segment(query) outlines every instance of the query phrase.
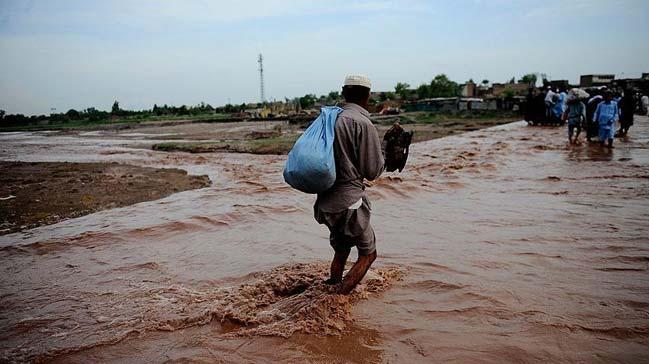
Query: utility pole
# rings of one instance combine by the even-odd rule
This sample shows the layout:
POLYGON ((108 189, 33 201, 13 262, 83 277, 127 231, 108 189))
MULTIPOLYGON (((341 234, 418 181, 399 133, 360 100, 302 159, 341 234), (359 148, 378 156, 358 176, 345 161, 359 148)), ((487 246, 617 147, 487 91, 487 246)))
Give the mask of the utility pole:
POLYGON ((261 100, 260 100, 262 103, 265 102, 264 84, 263 69, 263 57, 261 53, 260 53, 258 57, 259 68, 260 78, 260 96, 261 100))

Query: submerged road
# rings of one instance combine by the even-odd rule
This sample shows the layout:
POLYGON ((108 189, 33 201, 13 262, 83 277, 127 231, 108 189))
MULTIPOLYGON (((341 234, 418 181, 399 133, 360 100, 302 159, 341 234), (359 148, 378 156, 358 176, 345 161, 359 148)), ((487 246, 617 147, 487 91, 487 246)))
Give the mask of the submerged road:
POLYGON ((379 256, 375 270, 399 269, 404 276, 381 293, 361 286, 358 300, 349 301, 305 289, 284 289, 315 270, 324 269, 332 254, 325 229, 312 219, 313 196, 296 192, 283 183, 281 172, 285 157, 219 153, 211 154, 163 153, 135 147, 146 141, 25 133, 0 133, 0 160, 117 162, 145 166, 183 168, 194 174, 208 174, 213 181, 212 187, 178 193, 163 199, 105 211, 14 234, 0 236, 0 361, 18 362, 39 360, 64 363, 267 362, 287 361, 385 363, 410 362, 541 362, 636 363, 649 361, 649 118, 638 116, 627 140, 618 140, 612 152, 595 144, 568 147, 565 128, 538 128, 520 122, 416 144, 403 174, 386 174, 369 189, 379 256), (255 312, 248 326, 222 317, 242 317, 255 312))

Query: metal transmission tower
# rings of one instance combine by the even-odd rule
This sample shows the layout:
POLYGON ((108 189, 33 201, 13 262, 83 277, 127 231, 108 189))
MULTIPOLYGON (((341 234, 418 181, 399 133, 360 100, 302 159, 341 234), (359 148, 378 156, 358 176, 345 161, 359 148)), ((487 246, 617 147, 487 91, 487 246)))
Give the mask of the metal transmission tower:
POLYGON ((263 57, 261 53, 260 53, 258 57, 259 68, 260 78, 260 91, 261 103, 265 102, 264 82, 263 69, 263 57))

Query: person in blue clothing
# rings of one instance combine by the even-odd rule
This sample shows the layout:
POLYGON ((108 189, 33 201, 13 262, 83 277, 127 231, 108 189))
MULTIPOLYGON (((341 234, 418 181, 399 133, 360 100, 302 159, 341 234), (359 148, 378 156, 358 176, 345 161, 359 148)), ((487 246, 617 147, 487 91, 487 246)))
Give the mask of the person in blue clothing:
POLYGON ((619 111, 617 103, 613 99, 613 95, 611 91, 607 91, 604 95, 604 101, 598 105, 593 117, 593 122, 597 123, 599 127, 599 140, 602 147, 608 141, 608 148, 613 148, 613 143, 615 128, 615 124, 619 119, 619 111))
POLYGON ((562 89, 561 92, 557 93, 556 95, 557 99, 553 107, 553 112, 556 119, 557 120, 561 120, 561 118, 566 108, 567 95, 562 89))
POLYGON ((565 112, 565 119, 568 123, 568 128, 569 144, 579 144, 579 136, 581 132, 582 126, 586 119, 586 108, 583 102, 582 103, 576 95, 571 94, 571 95, 567 97, 567 108, 565 112), (576 134, 573 140, 573 133, 576 128, 576 134))

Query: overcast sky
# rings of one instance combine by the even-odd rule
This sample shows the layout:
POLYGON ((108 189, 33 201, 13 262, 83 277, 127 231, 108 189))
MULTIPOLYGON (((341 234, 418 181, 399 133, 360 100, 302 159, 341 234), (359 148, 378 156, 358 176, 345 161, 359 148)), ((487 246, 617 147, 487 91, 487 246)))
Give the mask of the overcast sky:
POLYGON ((49 113, 52 107, 60 112, 91 107, 108 110, 115 99, 124 109, 152 108, 153 104, 193 105, 202 101, 215 105, 259 101, 258 52, 264 55, 266 98, 279 100, 311 93, 322 94, 339 89, 346 73, 365 73, 371 78, 376 90, 391 90, 399 80, 416 86, 443 72, 459 83, 469 79, 502 82, 529 72, 545 72, 553 79, 567 79, 577 83, 580 74, 613 73, 618 77, 636 77, 649 70, 649 0, 551 0, 539 1, 495 0, 435 1, 252 0, 226 1, 82 0, 0 0, 0 108, 10 113, 49 113))

